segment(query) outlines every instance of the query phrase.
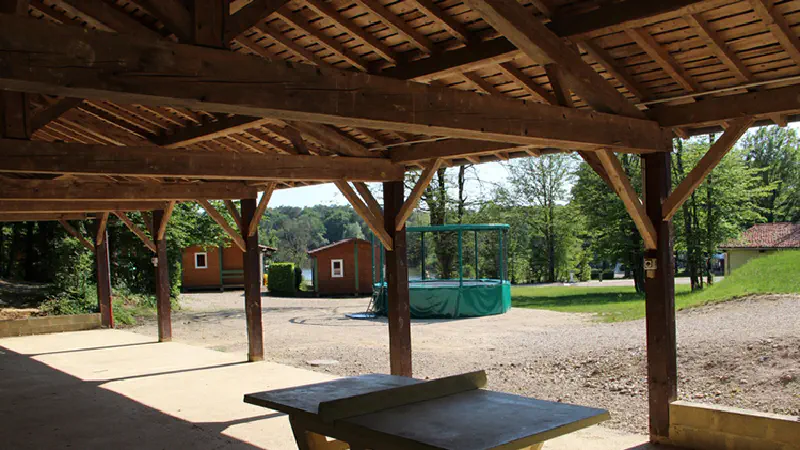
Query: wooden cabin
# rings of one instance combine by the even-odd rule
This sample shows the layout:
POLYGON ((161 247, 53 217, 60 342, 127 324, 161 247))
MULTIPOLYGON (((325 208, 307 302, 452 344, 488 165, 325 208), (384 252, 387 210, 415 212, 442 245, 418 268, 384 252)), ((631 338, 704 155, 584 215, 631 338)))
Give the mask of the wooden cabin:
MULTIPOLYGON (((233 244, 226 247, 219 246, 215 247, 191 246, 182 250, 182 291, 193 290, 216 289, 223 290, 227 288, 242 288, 244 284, 243 253, 241 249, 233 244)), ((277 249, 263 245, 259 245, 259 257, 261 272, 261 279, 263 281, 264 263, 277 249)))
POLYGON ((307 252, 312 257, 313 265, 313 279, 315 292, 320 295, 344 295, 371 294, 373 282, 372 277, 372 257, 370 253, 372 246, 370 242, 362 239, 348 238, 307 252))

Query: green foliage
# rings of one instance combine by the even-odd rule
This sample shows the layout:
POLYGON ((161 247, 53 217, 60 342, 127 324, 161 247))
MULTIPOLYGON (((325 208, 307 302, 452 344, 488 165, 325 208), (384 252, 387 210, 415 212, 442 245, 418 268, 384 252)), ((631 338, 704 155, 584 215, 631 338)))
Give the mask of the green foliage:
POLYGON ((758 204, 764 217, 767 222, 780 221, 800 221, 800 153, 797 132, 794 128, 786 127, 769 126, 758 128, 748 133, 743 139, 741 145, 745 162, 748 168, 759 170, 760 184, 767 192, 758 198, 758 204))
POLYGON ((268 281, 268 288, 271 293, 281 295, 294 295, 296 292, 295 267, 294 263, 288 262, 274 262, 269 266, 268 281))

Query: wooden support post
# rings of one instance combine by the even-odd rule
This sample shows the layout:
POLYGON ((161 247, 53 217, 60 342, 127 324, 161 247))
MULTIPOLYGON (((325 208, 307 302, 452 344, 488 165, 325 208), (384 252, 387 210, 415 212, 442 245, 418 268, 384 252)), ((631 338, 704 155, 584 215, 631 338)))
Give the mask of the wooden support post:
POLYGON ((248 343, 248 361, 263 361, 264 353, 261 304, 261 295, 260 264, 257 228, 251 235, 250 230, 250 225, 256 216, 257 204, 256 199, 241 199, 241 212, 242 224, 240 231, 245 244, 243 255, 244 286, 245 292, 245 308, 248 343))
MULTIPOLYGON (((172 340, 171 319, 170 284, 169 269, 169 263, 167 258, 166 243, 166 239, 162 237, 160 240, 156 235, 155 243, 156 252, 156 292, 159 342, 168 342, 172 340)), ((157 210, 152 213, 153 221, 152 229, 157 230, 161 229, 164 222, 169 220, 164 210, 157 210)))
POLYGON ((104 213, 96 222, 95 256, 98 300, 101 318, 102 327, 113 328, 114 324, 111 291, 110 268, 108 238, 106 228, 108 213, 104 213))
MULTIPOLYGON (((672 221, 663 219, 661 213, 662 203, 668 197, 671 185, 670 152, 644 155, 644 168, 646 192, 645 203, 646 213, 654 225, 656 233, 656 245, 654 249, 644 252, 647 264, 655 263, 655 270, 647 270, 645 279, 647 352, 649 400, 650 437, 653 442, 661 441, 669 436, 669 404, 677 398, 677 378, 675 312, 674 269, 672 231, 672 221)), ((672 145, 670 140, 664 145, 672 145)))
POLYGON ((399 182, 387 182, 383 184, 384 196, 384 228, 392 239, 393 246, 386 249, 386 264, 390 358, 390 369, 392 375, 412 376, 412 354, 411 345, 409 284, 406 248, 406 230, 404 226, 396 230, 396 221, 404 202, 404 183, 399 182))

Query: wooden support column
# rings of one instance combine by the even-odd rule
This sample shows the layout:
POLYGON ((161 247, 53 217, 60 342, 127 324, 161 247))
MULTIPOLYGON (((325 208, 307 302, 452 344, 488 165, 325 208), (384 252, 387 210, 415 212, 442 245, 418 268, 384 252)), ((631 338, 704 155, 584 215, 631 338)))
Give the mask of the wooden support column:
POLYGON ((258 220, 256 215, 257 205, 256 199, 241 199, 241 222, 240 231, 245 244, 245 250, 243 254, 243 261, 246 323, 248 340, 248 361, 263 361, 264 355, 263 334, 261 308, 261 294, 260 263, 257 226, 254 231, 250 229, 250 223, 254 220, 258 220))
MULTIPOLYGON (((647 363, 648 370, 650 437, 653 442, 663 441, 669 434, 669 406, 677 397, 677 380, 674 273, 672 230, 672 221, 662 219, 662 204, 668 197, 671 185, 670 152, 644 155, 645 196, 645 210, 654 226, 656 234, 656 245, 654 249, 645 251, 646 262, 655 262, 656 270, 647 270, 645 281, 646 305, 647 363)), ((664 143, 671 146, 671 139, 664 143)))
MULTIPOLYGON (((154 243, 156 250, 156 292, 159 342, 168 342, 172 340, 171 319, 170 285, 169 268, 169 263, 167 257, 166 244, 166 240, 163 235, 159 238, 156 234, 154 243)), ((163 210, 155 210, 152 215, 153 219, 152 230, 159 230, 164 226, 163 222, 170 220, 163 210)))
POLYGON ((101 318, 102 327, 113 328, 114 324, 111 291, 110 267, 108 239, 106 228, 108 217, 108 213, 104 213, 96 222, 95 258, 96 266, 97 290, 98 300, 101 318))
POLYGON ((404 202, 404 185, 402 181, 383 183, 384 197, 384 228, 392 239, 393 246, 386 249, 386 266, 388 309, 388 318, 390 357, 390 369, 392 375, 412 376, 412 358, 410 324, 410 309, 409 286, 406 247, 406 229, 404 225, 398 229, 395 225, 404 202))

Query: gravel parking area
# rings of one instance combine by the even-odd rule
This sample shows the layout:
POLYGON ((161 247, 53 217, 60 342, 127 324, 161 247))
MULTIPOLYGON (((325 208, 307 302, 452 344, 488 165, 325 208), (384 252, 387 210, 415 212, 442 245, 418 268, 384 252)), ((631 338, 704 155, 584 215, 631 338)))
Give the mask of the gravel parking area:
MULTIPOLYGON (((473 319, 412 322, 414 376, 433 377, 486 368, 491 388, 541 398, 608 408, 614 418, 605 425, 637 433, 646 433, 645 325, 643 320, 619 323, 597 323, 588 315, 514 308, 508 314, 473 319)), ((681 312, 677 314, 679 398, 766 411, 800 416, 800 294, 743 299, 681 312)), ((284 364, 343 375, 388 371, 388 333, 385 319, 361 321, 346 318, 344 313, 365 311, 369 298, 322 299, 290 299, 265 296, 262 303, 267 358, 284 364), (334 360, 334 364, 310 365, 313 360, 334 360)), ((181 296, 182 310, 173 315, 173 339, 225 352, 246 352, 246 342, 242 291, 189 294, 181 296)), ((134 327, 134 331, 153 336, 157 334, 154 321, 134 327)))

